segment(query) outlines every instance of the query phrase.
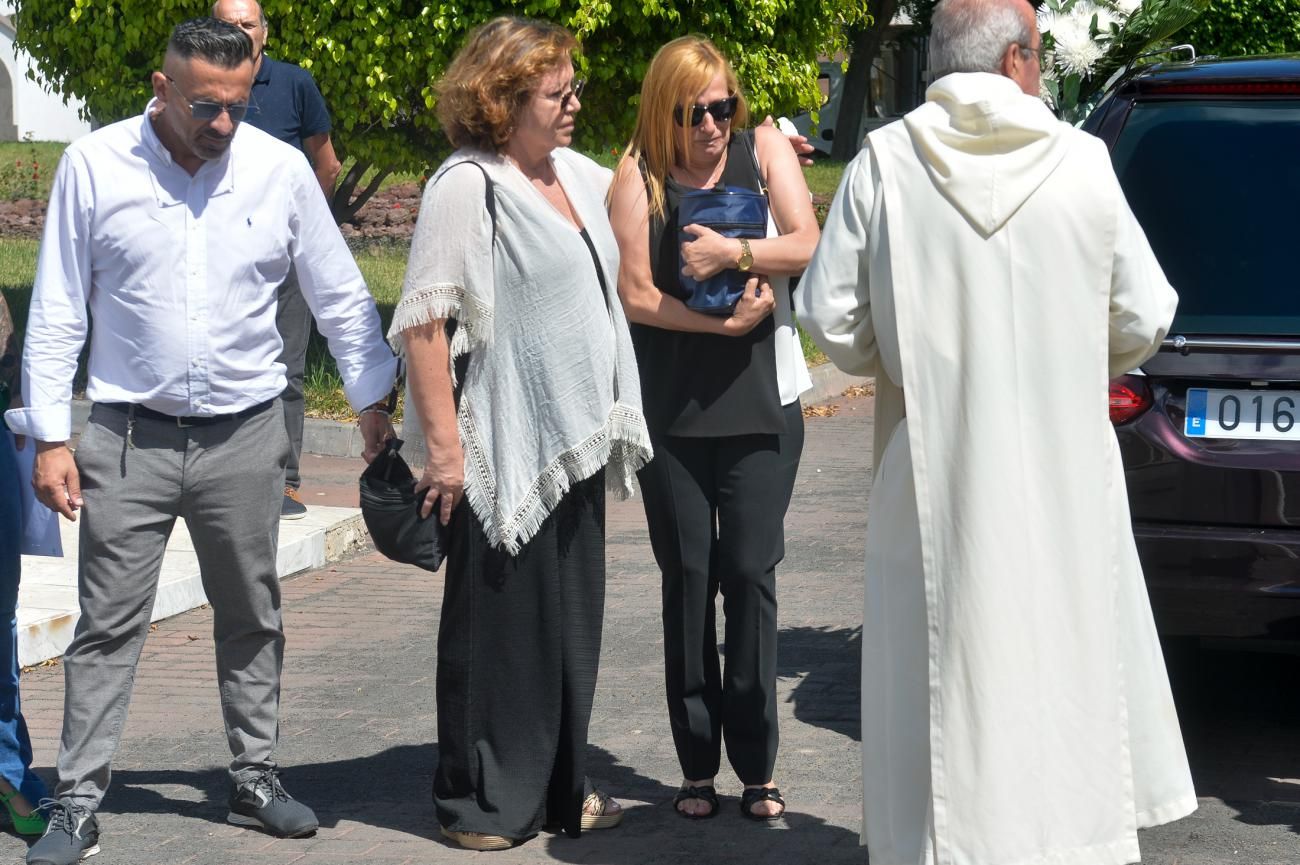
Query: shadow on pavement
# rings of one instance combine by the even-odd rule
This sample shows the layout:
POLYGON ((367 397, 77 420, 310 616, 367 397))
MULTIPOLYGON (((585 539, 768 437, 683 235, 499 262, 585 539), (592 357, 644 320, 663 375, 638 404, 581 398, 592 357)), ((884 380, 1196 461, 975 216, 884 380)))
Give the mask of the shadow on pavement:
MULTIPOLYGON (((616 830, 587 832, 579 839, 544 832, 521 848, 565 862, 602 863, 609 865, 655 865, 690 861, 716 863, 787 863, 803 861, 809 849, 817 849, 820 865, 865 861, 855 833, 793 808, 785 820, 768 825, 742 819, 736 795, 722 795, 720 814, 710 821, 688 821, 677 816, 670 802, 675 788, 641 774, 605 750, 592 746, 589 752, 589 774, 601 788, 613 791, 628 804, 626 819, 616 830)), ((311 806, 327 829, 347 820, 440 843, 430 790, 437 745, 424 746, 400 746, 363 758, 283 768, 282 779, 287 790, 311 806)), ((227 775, 220 769, 160 769, 115 771, 113 785, 101 811, 106 813, 169 814, 224 825, 226 815, 227 775), (166 787, 187 788, 175 798, 166 796, 166 787), (204 800, 195 801, 191 791, 201 793, 204 800)))
MULTIPOLYGON (((334 827, 343 819, 435 840, 439 836, 431 799, 432 774, 438 756, 435 744, 421 746, 401 745, 367 757, 315 764, 283 766, 281 778, 287 791, 314 809, 323 827, 334 827)), ((112 785, 102 807, 103 812, 177 814, 224 825, 227 812, 228 777, 224 769, 184 770, 160 769, 114 771, 112 785), (168 798, 154 787, 182 786, 204 794, 204 801, 168 798)))
POLYGON ((866 862, 866 851, 858 846, 857 834, 810 814, 798 812, 793 801, 786 819, 769 824, 743 819, 739 809, 739 795, 720 794, 720 813, 710 820, 692 821, 678 816, 671 802, 677 788, 637 773, 633 768, 621 764, 608 751, 592 746, 589 751, 589 775, 604 789, 614 792, 619 797, 637 801, 627 807, 627 816, 617 830, 586 832, 579 840, 559 835, 544 835, 532 842, 546 844, 546 853, 557 861, 603 865, 677 865, 681 863, 768 863, 780 865, 810 861, 809 851, 817 851, 815 859, 822 865, 866 862))
POLYGON ((785 678, 802 677, 788 699, 794 703, 794 716, 800 722, 830 730, 860 742, 861 627, 840 628, 795 627, 782 629, 779 635, 778 676, 785 678))
POLYGON ((1201 647, 1191 640, 1168 640, 1165 644, 1166 658, 1198 796, 1218 798, 1239 812, 1235 820, 1252 826, 1284 825, 1300 835, 1300 657, 1294 654, 1255 651, 1245 642, 1223 642, 1201 647))

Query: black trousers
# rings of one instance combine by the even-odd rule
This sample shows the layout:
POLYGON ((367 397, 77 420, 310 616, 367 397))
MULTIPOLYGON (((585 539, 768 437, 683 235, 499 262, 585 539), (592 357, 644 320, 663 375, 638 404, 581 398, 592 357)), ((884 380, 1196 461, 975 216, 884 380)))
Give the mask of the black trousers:
POLYGON ((450 830, 476 832, 520 839, 534 835, 546 824, 559 824, 571 837, 579 835, 585 775, 584 761, 600 651, 605 581, 605 497, 603 471, 572 487, 516 557, 490 545, 473 511, 464 501, 453 514, 438 644, 436 692, 440 760, 432 789, 439 823, 450 830))
POLYGON ((774 569, 784 555, 783 522, 793 489, 803 442, 803 418, 798 401, 785 407, 787 432, 712 438, 655 437, 655 459, 639 473, 651 543, 662 577, 666 688, 671 730, 684 777, 695 781, 717 775, 724 738, 729 761, 744 785, 760 785, 772 779, 779 737, 776 714, 777 612, 774 569), (715 600, 719 590, 723 594, 725 667, 720 667, 717 642, 715 600))

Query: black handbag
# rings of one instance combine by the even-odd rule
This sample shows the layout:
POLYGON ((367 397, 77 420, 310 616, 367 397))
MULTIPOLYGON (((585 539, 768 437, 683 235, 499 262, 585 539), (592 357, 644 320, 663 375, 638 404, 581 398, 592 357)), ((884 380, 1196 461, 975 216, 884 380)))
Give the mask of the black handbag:
POLYGON ((416 493, 416 478, 399 452, 403 442, 399 439, 390 439, 383 450, 360 476, 360 501, 363 518, 376 548, 385 556, 396 562, 415 565, 426 570, 437 571, 447 554, 449 539, 448 527, 441 524, 436 508, 426 519, 419 514, 429 489, 416 493))

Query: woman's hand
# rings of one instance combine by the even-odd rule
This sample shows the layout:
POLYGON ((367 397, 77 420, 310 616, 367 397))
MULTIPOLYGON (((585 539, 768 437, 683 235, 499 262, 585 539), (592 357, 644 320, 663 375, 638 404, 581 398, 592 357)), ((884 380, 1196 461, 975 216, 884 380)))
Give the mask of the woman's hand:
POLYGON ((726 269, 735 267, 742 250, 739 240, 721 235, 709 228, 698 224, 686 225, 682 230, 695 238, 681 244, 682 274, 697 280, 704 280, 726 269))
POLYGON ((747 333, 774 312, 775 300, 767 275, 755 275, 748 280, 745 290, 738 301, 732 314, 724 323, 726 332, 733 336, 739 336, 747 333))
POLYGON ((421 479, 417 484, 416 491, 418 496, 425 489, 429 490, 422 503, 420 515, 427 519, 433 511, 436 503, 439 510, 439 519, 442 525, 448 525, 453 511, 463 497, 464 481, 464 456, 461 444, 457 440, 452 446, 429 447, 428 459, 421 479))
POLYGON ((464 455, 459 436, 452 382, 450 353, 445 320, 440 319, 415 326, 403 332, 407 361, 408 387, 407 411, 417 413, 423 431, 428 456, 424 472, 416 487, 417 494, 427 489, 428 493, 421 503, 420 516, 428 519, 437 504, 440 523, 448 526, 453 511, 463 495, 464 481, 464 455))

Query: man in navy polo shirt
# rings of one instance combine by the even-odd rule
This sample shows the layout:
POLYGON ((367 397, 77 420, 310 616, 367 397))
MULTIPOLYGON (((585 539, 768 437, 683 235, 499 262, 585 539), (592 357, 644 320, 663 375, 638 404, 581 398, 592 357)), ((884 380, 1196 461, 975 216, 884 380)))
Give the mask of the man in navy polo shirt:
MULTIPOLYGON (((325 102, 310 72, 295 65, 271 59, 263 52, 269 26, 258 0, 216 0, 211 15, 241 28, 253 41, 255 72, 250 108, 244 121, 298 148, 307 156, 327 200, 331 198, 341 166, 330 140, 331 119, 325 102)), ((292 271, 278 291, 277 327, 284 345, 278 360, 286 365, 287 386, 281 397, 291 448, 286 474, 281 516, 284 520, 302 518, 306 512, 298 491, 301 482, 299 470, 304 421, 303 383, 306 353, 312 329, 312 317, 292 271)))

